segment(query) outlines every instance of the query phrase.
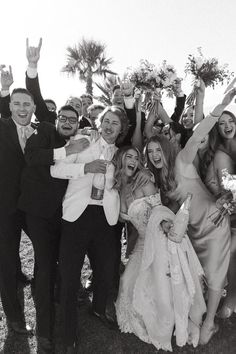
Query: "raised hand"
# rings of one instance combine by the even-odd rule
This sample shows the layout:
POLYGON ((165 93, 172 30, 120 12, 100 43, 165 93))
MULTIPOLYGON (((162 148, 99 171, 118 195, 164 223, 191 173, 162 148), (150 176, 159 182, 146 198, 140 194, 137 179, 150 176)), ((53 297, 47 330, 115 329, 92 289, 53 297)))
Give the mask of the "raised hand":
POLYGON ((40 38, 38 46, 36 47, 29 46, 29 40, 27 37, 26 42, 26 56, 30 67, 36 68, 37 66, 38 61, 40 57, 40 52, 42 45, 42 38, 40 38))
POLYGON ((135 88, 134 92, 134 96, 135 102, 136 111, 139 112, 141 111, 142 99, 142 93, 140 89, 139 88, 135 88))
POLYGON ((86 164, 85 164, 84 168, 84 172, 87 173, 100 173, 105 174, 106 172, 107 166, 109 162, 109 161, 101 159, 98 159, 86 164))
POLYGON ((1 79, 1 86, 2 90, 9 90, 10 87, 13 83, 14 82, 13 78, 12 69, 10 65, 9 67, 9 71, 5 70, 6 71, 2 70, 1 71, 1 76, 0 81, 1 79))
POLYGON ((133 91, 134 85, 128 80, 124 80, 126 81, 121 82, 121 90, 122 90, 125 97, 128 97, 133 95, 133 91))
POLYGON ((197 95, 201 95, 204 96, 205 94, 205 84, 203 80, 201 79, 199 79, 199 86, 197 86, 197 95))
POLYGON ((232 87, 233 89, 236 84, 236 76, 227 87, 224 93, 225 95, 230 89, 231 91, 232 87))

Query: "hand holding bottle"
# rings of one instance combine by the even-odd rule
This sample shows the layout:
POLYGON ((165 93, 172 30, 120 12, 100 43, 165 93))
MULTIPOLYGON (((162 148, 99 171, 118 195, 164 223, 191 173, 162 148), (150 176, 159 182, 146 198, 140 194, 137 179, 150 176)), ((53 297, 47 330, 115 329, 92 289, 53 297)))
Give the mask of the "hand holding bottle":
POLYGON ((184 236, 185 236, 189 220, 189 212, 192 196, 192 194, 188 193, 187 197, 181 206, 177 213, 173 222, 173 225, 169 230, 167 235, 170 240, 177 243, 181 243, 184 236))

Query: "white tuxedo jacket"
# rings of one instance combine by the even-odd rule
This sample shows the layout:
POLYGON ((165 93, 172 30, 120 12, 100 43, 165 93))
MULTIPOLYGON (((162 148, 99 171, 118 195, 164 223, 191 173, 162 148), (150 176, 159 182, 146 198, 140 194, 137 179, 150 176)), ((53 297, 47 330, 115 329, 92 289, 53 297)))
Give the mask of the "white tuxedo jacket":
MULTIPOLYGON (((90 202, 90 198, 92 189, 93 178, 94 174, 90 173, 84 174, 84 165, 97 159, 99 159, 101 153, 100 148, 100 138, 95 143, 91 143, 87 149, 77 154, 70 155, 60 162, 56 162, 54 166, 51 166, 51 174, 53 178, 69 179, 69 182, 63 203, 63 219, 70 222, 77 220, 84 211, 90 202)), ((115 225, 118 220, 120 208, 120 198, 117 190, 113 189, 114 179, 114 167, 112 163, 107 166, 107 171, 105 175, 105 186, 103 200, 103 207, 106 218, 109 225, 115 225)), ((78 138, 83 138, 86 136, 82 135, 78 138)), ((114 148, 115 153, 116 148, 114 148)))

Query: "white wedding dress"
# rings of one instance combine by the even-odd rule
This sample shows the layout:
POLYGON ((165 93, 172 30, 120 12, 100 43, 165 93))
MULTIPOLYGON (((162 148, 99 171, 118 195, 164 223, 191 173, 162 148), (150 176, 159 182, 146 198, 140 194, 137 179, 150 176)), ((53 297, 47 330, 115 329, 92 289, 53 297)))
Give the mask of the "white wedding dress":
POLYGON ((133 333, 143 341, 153 344, 157 349, 172 350, 171 341, 173 332, 175 329, 176 342, 180 347, 188 343, 197 346, 199 338, 202 316, 206 309, 200 281, 204 273, 187 235, 179 245, 169 240, 162 231, 160 224, 162 220, 173 220, 174 214, 167 208, 162 206, 159 194, 134 200, 130 205, 127 214, 120 213, 122 218, 132 223, 138 231, 139 236, 120 282, 119 294, 116 303, 116 311, 118 324, 121 331, 127 333, 133 333))

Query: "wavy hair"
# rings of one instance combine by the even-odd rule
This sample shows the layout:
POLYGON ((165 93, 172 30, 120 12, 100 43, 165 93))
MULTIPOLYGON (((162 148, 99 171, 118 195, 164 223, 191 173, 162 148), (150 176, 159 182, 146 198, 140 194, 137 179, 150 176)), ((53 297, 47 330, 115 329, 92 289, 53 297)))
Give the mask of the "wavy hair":
POLYGON ((113 105, 114 106, 109 106, 104 109, 98 116, 97 120, 96 121, 97 128, 99 129, 104 118, 106 114, 106 113, 110 112, 114 114, 119 118, 121 125, 121 131, 115 143, 118 145, 123 141, 127 134, 129 129, 129 120, 125 111, 125 110, 120 107, 113 105))
POLYGON ((145 155, 148 169, 150 169, 154 176, 156 185, 160 190, 163 198, 169 198, 167 197, 174 198, 174 192, 177 187, 177 184, 175 178, 175 172, 174 170, 176 155, 172 145, 166 137, 162 135, 155 135, 148 139, 145 149, 145 155), (158 170, 151 162, 148 155, 148 146, 151 142, 158 143, 161 147, 163 159, 163 167, 158 170))
POLYGON ((116 190, 120 191, 122 187, 122 178, 124 175, 124 162, 127 151, 130 150, 137 152, 139 159, 138 167, 137 168, 134 175, 130 177, 131 181, 132 183, 132 181, 140 170, 142 170, 144 166, 142 154, 140 152, 136 147, 130 146, 126 146, 119 148, 115 154, 112 161, 115 167, 114 176, 115 183, 114 184, 113 188, 118 189, 116 190))
MULTIPOLYGON (((219 131, 219 120, 214 127, 213 127, 209 133, 208 148, 205 152, 203 156, 200 160, 200 167, 199 172, 200 170, 200 176, 203 181, 205 181, 206 176, 207 172, 209 166, 213 160, 216 152, 218 149, 220 145, 224 145, 224 139, 221 135, 219 131)), ((226 110, 220 115, 226 114, 230 116, 234 121, 236 125, 236 118, 232 112, 226 110)))

